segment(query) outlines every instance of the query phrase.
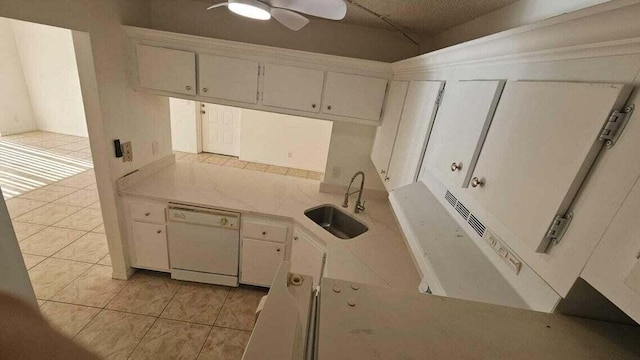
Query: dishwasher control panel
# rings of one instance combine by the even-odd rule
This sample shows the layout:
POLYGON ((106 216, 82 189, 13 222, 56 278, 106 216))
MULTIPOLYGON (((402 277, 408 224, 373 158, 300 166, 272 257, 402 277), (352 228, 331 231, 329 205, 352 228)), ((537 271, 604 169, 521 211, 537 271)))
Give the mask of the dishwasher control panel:
POLYGON ((232 229, 239 229, 240 221, 240 214, 221 210, 174 204, 169 206, 169 211, 168 215, 169 221, 195 224, 199 225, 220 227, 232 229))

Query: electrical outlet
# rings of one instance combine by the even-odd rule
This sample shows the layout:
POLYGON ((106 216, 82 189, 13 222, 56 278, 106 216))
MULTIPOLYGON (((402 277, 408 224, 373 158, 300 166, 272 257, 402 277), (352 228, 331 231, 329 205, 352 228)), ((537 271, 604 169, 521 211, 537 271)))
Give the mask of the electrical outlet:
POLYGON ((332 178, 337 179, 341 177, 341 168, 339 167, 333 167, 332 170, 332 178))
POLYGON ((157 155, 159 151, 159 145, 158 141, 153 141, 152 144, 152 153, 153 155, 157 155))
POLYGON ((133 155, 132 146, 131 142, 121 143, 122 151, 122 155, 123 162, 132 162, 133 158, 133 155))

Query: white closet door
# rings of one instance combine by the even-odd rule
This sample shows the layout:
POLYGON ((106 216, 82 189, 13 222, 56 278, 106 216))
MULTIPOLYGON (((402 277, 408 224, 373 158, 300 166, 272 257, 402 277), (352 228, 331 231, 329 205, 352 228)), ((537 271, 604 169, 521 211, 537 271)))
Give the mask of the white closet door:
POLYGON ((253 104, 257 103, 259 63, 257 61, 201 54, 198 55, 199 64, 199 95, 206 97, 227 100, 249 103, 253 104))
POLYGON ((438 81, 412 81, 409 86, 392 154, 388 172, 384 182, 388 191, 407 185, 416 181, 429 135, 437 109, 437 98, 445 83, 438 81))
POLYGON ((357 75, 328 72, 324 93, 322 113, 344 116, 375 121, 379 121, 384 101, 388 79, 383 79, 357 75))
POLYGON ((240 108, 201 103, 202 115, 202 148, 204 152, 235 156, 239 156, 240 152, 241 116, 241 112, 240 108))
POLYGON ((382 124, 377 128, 376 135, 372 149, 371 156, 372 161, 382 179, 385 179, 392 153, 400 121, 409 84, 407 81, 392 81, 390 85, 388 94, 382 117, 382 124))
POLYGON ((478 179, 484 180, 485 185, 466 190, 480 203, 525 243, 537 252, 545 252, 548 246, 545 234, 556 215, 564 215, 603 144, 598 138, 603 125, 614 107, 621 106, 629 93, 623 85, 612 84, 543 82, 507 82, 473 174, 478 179))
POLYGON ((264 105, 268 106, 313 112, 319 112, 320 108, 324 78, 324 71, 315 69, 311 69, 282 65, 271 64, 267 63, 265 66, 262 101, 264 105))
POLYGON ((140 87, 183 94, 192 95, 196 95, 196 70, 195 53, 144 45, 136 45, 138 72, 139 83, 140 87))
POLYGON ((425 156, 425 166, 439 177, 446 184, 453 184, 457 187, 467 187, 469 182, 497 104, 505 82, 501 81, 459 81, 447 83, 444 95, 436 117, 425 156))

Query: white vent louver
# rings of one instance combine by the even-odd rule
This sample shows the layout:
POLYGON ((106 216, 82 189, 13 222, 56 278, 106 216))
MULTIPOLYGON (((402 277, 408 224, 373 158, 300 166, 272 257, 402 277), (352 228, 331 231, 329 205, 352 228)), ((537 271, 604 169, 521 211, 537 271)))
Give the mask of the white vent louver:
POLYGON ((486 229, 485 225, 480 222, 472 213, 469 217, 468 221, 469 225, 473 228, 480 237, 483 237, 484 234, 486 229))
POLYGON ((480 237, 483 237, 486 230, 486 226, 476 217, 461 203, 457 199, 450 191, 446 191, 445 197, 446 201, 452 205, 455 209, 465 220, 474 230, 480 237))
POLYGON ((448 190, 445 195, 445 199, 454 207, 455 207, 457 202, 457 198, 451 193, 448 190))
POLYGON ((468 219, 470 213, 469 211, 462 203, 458 202, 455 207, 456 211, 466 220, 468 219))

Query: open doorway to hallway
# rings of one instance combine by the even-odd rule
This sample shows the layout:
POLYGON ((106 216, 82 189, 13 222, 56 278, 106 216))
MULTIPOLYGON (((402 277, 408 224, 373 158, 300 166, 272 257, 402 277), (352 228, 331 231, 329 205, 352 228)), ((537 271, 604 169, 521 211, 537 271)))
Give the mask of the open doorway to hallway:
POLYGON ((185 100, 170 98, 172 139, 177 161, 195 161, 220 166, 228 166, 253 171, 258 171, 322 181, 326 166, 333 122, 302 117, 185 100))

